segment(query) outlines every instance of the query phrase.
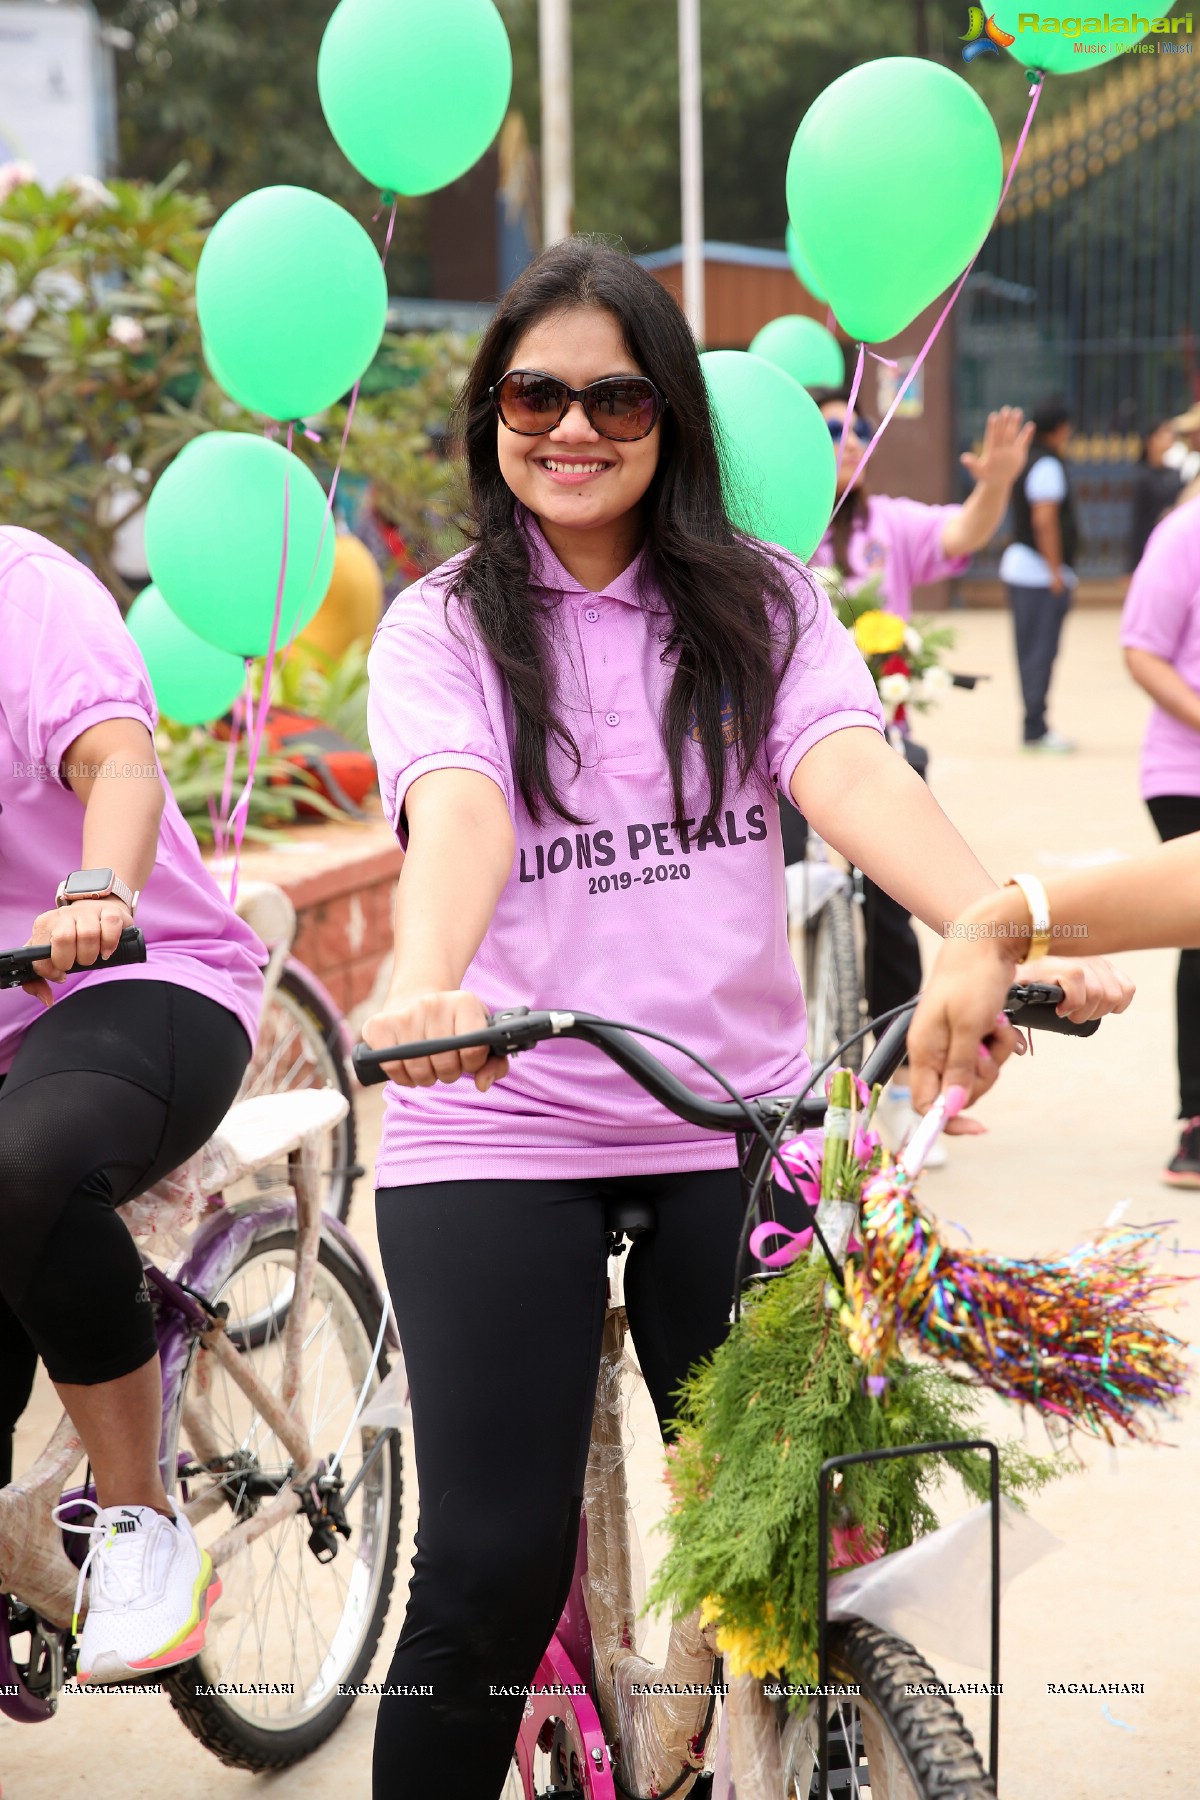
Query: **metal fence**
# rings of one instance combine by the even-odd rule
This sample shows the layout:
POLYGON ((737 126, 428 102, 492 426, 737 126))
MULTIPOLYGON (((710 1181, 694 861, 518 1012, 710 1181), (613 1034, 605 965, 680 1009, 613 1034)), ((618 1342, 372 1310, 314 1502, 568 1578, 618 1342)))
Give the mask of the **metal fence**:
MULTIPOLYGON (((1080 575, 1103 579, 1123 572, 1133 474, 1144 433, 1157 421, 1185 409, 1200 392, 1193 336, 1200 323, 1200 77, 1190 58, 1146 56, 1134 59, 1048 127, 1040 146, 1037 127, 998 226, 987 241, 958 306, 956 417, 961 449, 979 441, 988 410, 1005 403, 1033 406, 1050 395, 1064 398, 1076 429, 1071 471, 1081 517, 1080 575)), ((972 575, 992 575, 999 549, 978 561, 972 575)))

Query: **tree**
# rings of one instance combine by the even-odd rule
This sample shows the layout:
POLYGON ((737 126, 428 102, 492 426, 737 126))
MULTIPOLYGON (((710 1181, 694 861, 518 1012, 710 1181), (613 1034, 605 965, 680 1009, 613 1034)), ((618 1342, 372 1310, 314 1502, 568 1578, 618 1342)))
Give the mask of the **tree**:
MULTIPOLYGON (((379 197, 344 157, 329 131, 319 104, 315 69, 321 37, 334 5, 327 0, 93 0, 103 20, 123 35, 117 59, 119 140, 122 174, 154 182, 182 161, 187 164, 189 184, 207 191, 218 213, 253 189, 282 182, 311 187, 347 206, 365 222, 379 205, 379 197)), ((421 292, 427 284, 426 208, 419 202, 401 201, 389 270, 393 292, 421 292)))
MULTIPOLYGON (((195 304, 195 273, 213 210, 205 198, 181 192, 178 171, 164 183, 77 181, 49 195, 31 181, 0 192, 0 515, 5 523, 41 531, 89 564, 124 604, 133 597, 112 562, 115 530, 144 504, 157 477, 187 441, 212 428, 259 431, 264 422, 229 401, 204 369, 195 304)), ((381 501, 417 559, 429 565, 459 546, 454 527, 460 503, 454 470, 441 452, 441 433, 471 348, 458 338, 413 336, 387 340, 365 380, 345 459, 346 473, 374 481, 381 501)), ((295 450, 315 467, 327 487, 345 424, 345 404, 329 409, 318 445, 297 434, 295 450)))

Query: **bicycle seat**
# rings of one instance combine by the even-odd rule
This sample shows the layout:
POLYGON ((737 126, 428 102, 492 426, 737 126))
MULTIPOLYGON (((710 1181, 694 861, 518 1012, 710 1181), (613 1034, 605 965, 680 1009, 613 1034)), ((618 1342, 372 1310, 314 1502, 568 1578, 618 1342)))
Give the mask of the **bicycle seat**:
POLYGON ((656 1220, 653 1208, 649 1202, 639 1198, 621 1196, 608 1200, 605 1205, 605 1225, 607 1232, 632 1238, 655 1229, 656 1220))
POLYGON ((274 883, 248 880, 239 883, 235 912, 270 947, 282 942, 292 943, 295 939, 297 923, 295 907, 289 896, 274 883))

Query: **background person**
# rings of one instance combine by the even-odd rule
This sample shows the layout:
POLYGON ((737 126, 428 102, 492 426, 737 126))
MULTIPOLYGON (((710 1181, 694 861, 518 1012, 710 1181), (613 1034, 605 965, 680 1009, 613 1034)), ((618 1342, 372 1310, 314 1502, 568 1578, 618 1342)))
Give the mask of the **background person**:
POLYGON ((1063 625, 1077 579, 1072 566, 1078 551, 1078 530, 1064 456, 1072 432, 1067 410, 1060 402, 1046 402, 1034 414, 1035 430, 1024 480, 1016 484, 1012 497, 1013 541, 1004 549, 999 568, 1013 620, 1017 661, 1024 704, 1023 749, 1057 755, 1074 750, 1075 745, 1047 725, 1046 706, 1063 625))
POLYGON ((1180 496, 1183 483, 1182 470, 1164 460, 1177 440, 1175 428, 1171 421, 1163 421, 1154 425, 1146 435, 1133 485, 1131 526, 1126 565, 1131 572, 1137 568, 1154 527, 1180 496))
MULTIPOLYGON (((849 595, 874 576, 878 581, 881 607, 909 620, 914 587, 959 575, 967 568, 971 556, 991 539, 1006 514, 1013 486, 1024 465, 1034 430, 1017 408, 989 414, 979 455, 968 453, 960 459, 976 484, 965 503, 939 505, 871 492, 862 480, 851 484, 876 427, 857 412, 846 444, 842 442, 850 389, 813 390, 840 457, 837 498, 850 487, 849 496, 810 560, 811 566, 836 568, 849 595)), ((874 1018, 911 998, 921 987, 921 959, 909 911, 864 875, 864 977, 868 1014, 874 1018)), ((880 1121, 893 1148, 898 1150, 916 1123, 903 1068, 890 1086, 880 1121)), ((787 862, 803 861, 806 835, 803 822, 785 800, 781 808, 787 862)), ((922 776, 929 760, 923 748, 905 737, 905 754, 922 776)), ((926 1165, 936 1168, 946 1161, 944 1147, 935 1144, 926 1165)))
MULTIPOLYGON (((1141 790, 1161 839, 1168 840, 1200 831, 1200 497, 1175 508, 1153 531, 1129 588, 1121 621, 1121 639, 1129 672, 1155 703, 1143 738, 1141 790)), ((1186 948, 1181 955, 1177 977, 1176 1012, 1180 1118, 1184 1121, 1179 1146, 1162 1172, 1162 1180, 1173 1186, 1200 1187, 1200 948, 1186 948)))
POLYGON ((39 1353, 88 1452, 100 1508, 92 1530, 87 1617, 79 1644, 79 1680, 115 1681, 190 1658, 202 1640, 208 1590, 219 1592, 210 1561, 165 1490, 158 1461, 162 1396, 153 1311, 136 1246, 116 1208, 177 1168, 211 1136, 237 1094, 257 1030, 266 950, 221 897, 158 767, 153 738, 157 710, 144 664, 111 596, 78 562, 30 531, 0 528, 0 948, 50 942, 53 953, 28 988, 0 991, 0 1482, 11 1479, 12 1431, 29 1397, 39 1353), (63 971, 109 953, 135 917, 148 943, 146 963, 72 975, 63 971))

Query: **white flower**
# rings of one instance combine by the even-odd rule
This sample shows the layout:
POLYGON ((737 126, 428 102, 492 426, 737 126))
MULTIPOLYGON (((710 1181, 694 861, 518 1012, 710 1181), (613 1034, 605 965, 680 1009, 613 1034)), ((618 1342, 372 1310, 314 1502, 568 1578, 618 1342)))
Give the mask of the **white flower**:
POLYGON ((30 294, 19 296, 0 316, 0 321, 14 335, 18 336, 24 333, 37 314, 38 308, 36 300, 30 294))
POLYGON ((85 204, 86 210, 92 211, 119 206, 119 202, 105 184, 93 176, 84 174, 68 177, 62 183, 63 188, 73 193, 85 204))
POLYGON ((905 702, 910 696, 912 685, 908 676, 898 673, 894 673, 882 677, 879 682, 879 693, 881 699, 887 707, 897 707, 905 702))
POLYGON ((911 625, 906 628, 904 639, 904 647, 912 656, 919 656, 923 648, 923 639, 920 633, 911 625))
POLYGON ((146 334, 144 328, 139 320, 129 315, 114 315, 110 321, 107 335, 110 342, 135 351, 142 348, 146 340, 146 334))
POLYGON ((934 664, 924 671, 922 682, 928 696, 933 697, 943 695, 951 689, 953 682, 952 674, 941 665, 934 664))
POLYGON ((0 164, 0 202, 6 200, 17 188, 37 180, 37 173, 33 165, 25 161, 11 161, 0 164))

